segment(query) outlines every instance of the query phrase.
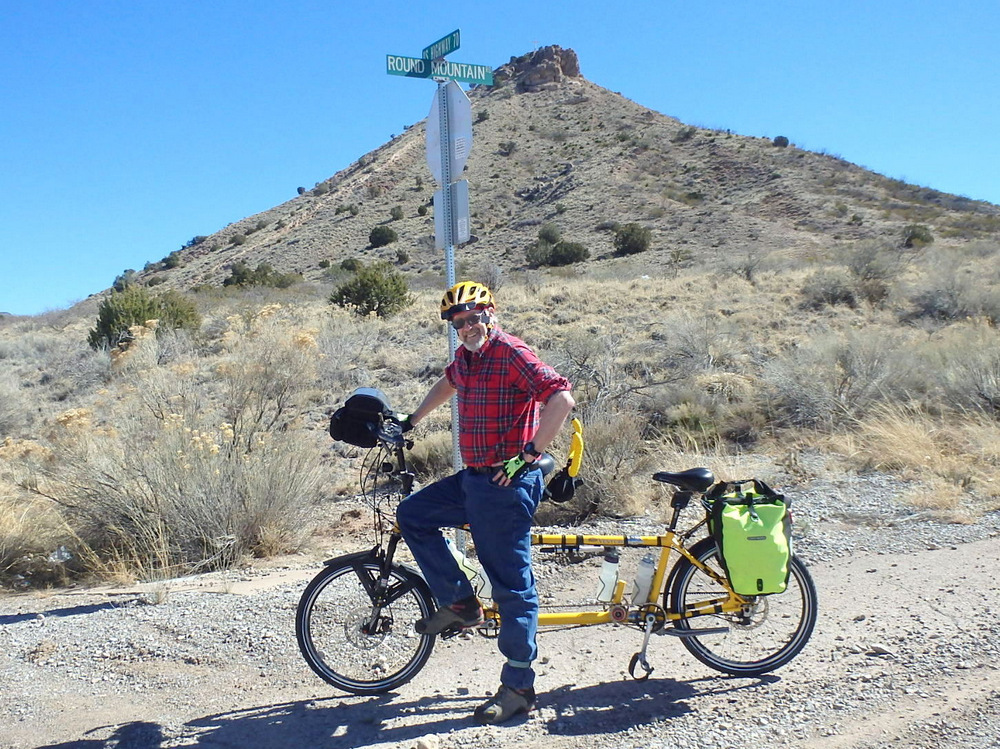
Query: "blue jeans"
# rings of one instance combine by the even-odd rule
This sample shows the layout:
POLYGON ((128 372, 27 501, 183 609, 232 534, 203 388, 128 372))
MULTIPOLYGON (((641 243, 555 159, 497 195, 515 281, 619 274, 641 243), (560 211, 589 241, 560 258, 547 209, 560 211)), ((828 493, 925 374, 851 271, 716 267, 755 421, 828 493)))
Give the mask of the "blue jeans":
POLYGON ((397 508, 397 519, 402 534, 440 606, 448 605, 475 594, 472 586, 449 551, 440 528, 469 524, 480 564, 492 583, 494 599, 502 621, 497 645, 507 660, 501 675, 501 683, 516 689, 532 688, 535 675, 530 665, 537 655, 536 636, 538 613, 538 600, 531 563, 530 538, 532 519, 543 492, 541 471, 529 471, 507 488, 490 483, 491 474, 478 474, 466 469, 421 489, 403 500, 397 508))

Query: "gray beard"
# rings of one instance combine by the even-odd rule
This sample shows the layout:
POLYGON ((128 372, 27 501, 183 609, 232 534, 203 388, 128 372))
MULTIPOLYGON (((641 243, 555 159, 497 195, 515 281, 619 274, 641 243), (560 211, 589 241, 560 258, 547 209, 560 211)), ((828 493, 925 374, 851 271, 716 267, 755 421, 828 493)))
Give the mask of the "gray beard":
POLYGON ((474 353, 480 349, 484 344, 487 338, 480 338, 475 343, 471 343, 462 342, 462 346, 467 350, 474 353))

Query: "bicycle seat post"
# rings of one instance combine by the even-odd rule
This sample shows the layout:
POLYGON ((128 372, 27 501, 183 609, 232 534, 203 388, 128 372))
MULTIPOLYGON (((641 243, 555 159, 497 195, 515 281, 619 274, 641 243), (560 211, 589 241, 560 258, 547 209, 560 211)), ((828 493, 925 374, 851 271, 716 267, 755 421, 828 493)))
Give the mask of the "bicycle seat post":
POLYGON ((671 506, 673 510, 669 524, 668 530, 672 532, 676 530, 677 525, 679 521, 681 511, 687 507, 693 496, 693 492, 686 490, 676 490, 671 499, 671 506))

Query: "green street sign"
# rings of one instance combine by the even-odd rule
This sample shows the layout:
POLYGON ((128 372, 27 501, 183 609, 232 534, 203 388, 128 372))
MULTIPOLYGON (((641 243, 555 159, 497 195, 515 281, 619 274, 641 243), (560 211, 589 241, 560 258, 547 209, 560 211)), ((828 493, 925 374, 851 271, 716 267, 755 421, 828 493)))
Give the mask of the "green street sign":
POLYGON ((443 57, 459 48, 460 44, 460 30, 456 30, 423 49, 422 54, 422 59, 433 60, 443 57))
POLYGON ((387 55, 387 74, 417 78, 446 79, 484 85, 493 85, 493 73, 491 67, 484 65, 477 65, 441 60, 408 57, 397 55, 387 55))

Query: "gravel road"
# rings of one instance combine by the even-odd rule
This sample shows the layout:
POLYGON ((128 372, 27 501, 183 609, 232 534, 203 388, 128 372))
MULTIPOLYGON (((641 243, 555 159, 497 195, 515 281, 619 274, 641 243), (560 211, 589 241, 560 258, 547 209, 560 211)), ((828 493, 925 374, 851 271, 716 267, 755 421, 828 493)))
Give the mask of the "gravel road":
MULTIPOLYGON (((867 749, 962 746, 966 749, 1000 746, 1000 512, 968 525, 944 524, 895 500, 899 482, 878 475, 815 481, 794 495, 798 553, 809 565, 820 593, 820 618, 813 638, 798 659, 775 673, 757 679, 724 677, 698 664, 674 638, 654 637, 648 654, 655 670, 648 682, 634 682, 627 674, 628 659, 642 644, 639 631, 619 625, 541 633, 537 710, 505 727, 479 727, 470 720, 471 710, 497 687, 500 660, 493 641, 477 637, 438 643, 425 670, 395 694, 364 698, 336 692, 312 674, 296 650, 293 616, 298 597, 318 565, 299 559, 276 566, 131 587, 0 594, 0 663, 4 677, 0 709, 0 747, 245 747, 449 747, 642 748, 810 747, 867 749)), ((596 587, 597 559, 569 565, 539 555, 537 566, 543 596, 596 587)), ((651 520, 604 521, 593 531, 657 529, 651 520)))

